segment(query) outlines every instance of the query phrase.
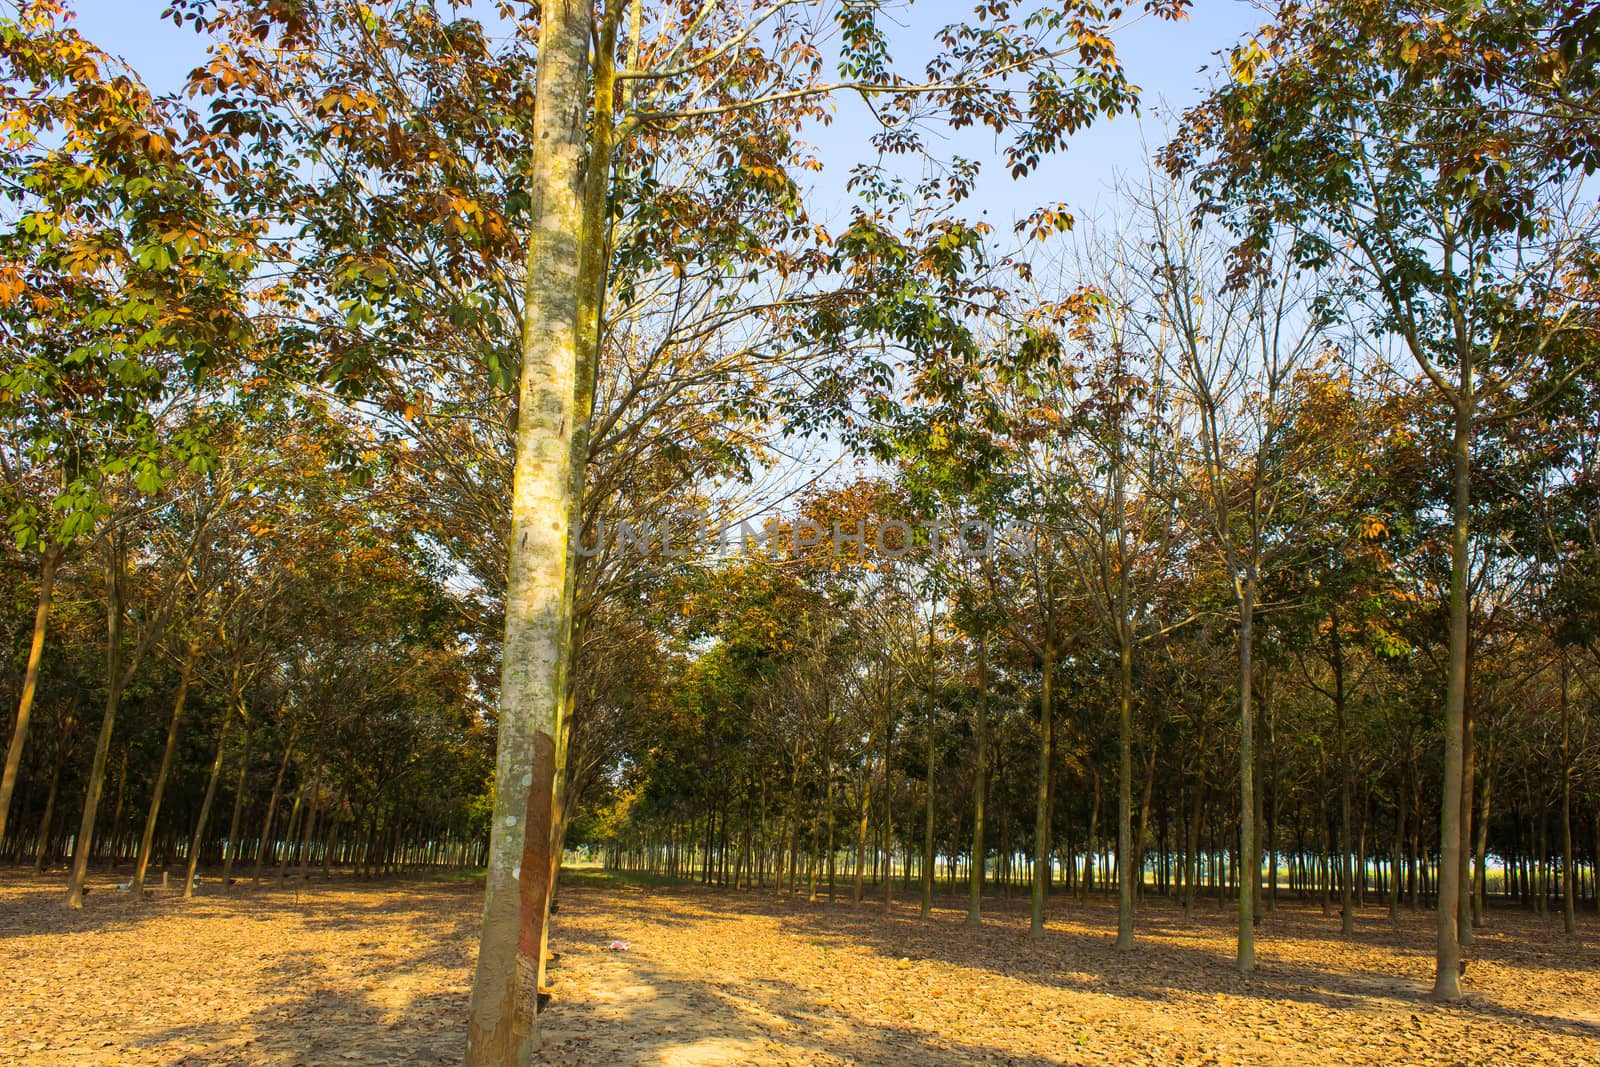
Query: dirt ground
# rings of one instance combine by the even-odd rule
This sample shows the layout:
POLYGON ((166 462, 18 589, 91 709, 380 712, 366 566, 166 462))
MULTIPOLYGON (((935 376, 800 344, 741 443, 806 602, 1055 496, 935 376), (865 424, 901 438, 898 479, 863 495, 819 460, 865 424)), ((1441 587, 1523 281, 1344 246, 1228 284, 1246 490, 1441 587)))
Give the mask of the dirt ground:
MULTIPOLYGON (((1027 939, 1025 900, 991 900, 986 926, 969 930, 953 902, 922 923, 912 901, 891 911, 775 899, 771 894, 644 886, 584 875, 570 878, 554 933, 556 1002, 542 1017, 545 1062, 553 1065, 1080 1064, 1309 1064, 1600 1063, 1600 922, 1586 914, 1579 939, 1564 937, 1558 920, 1498 910, 1471 950, 1466 1003, 1446 1008, 1429 1003, 1431 915, 1406 916, 1394 927, 1379 908, 1364 911, 1350 940, 1315 907, 1284 906, 1262 927, 1259 973, 1246 979, 1231 970, 1232 927, 1211 905, 1189 920, 1163 903, 1149 902, 1139 915, 1140 948, 1130 955, 1112 951, 1113 907, 1052 900, 1051 928, 1041 941, 1027 939)), ((223 897, 210 887, 187 905, 172 892, 135 907, 101 878, 81 913, 60 909, 61 879, 0 871, 0 1065, 250 1065, 444 1064, 459 1063, 480 896, 472 882, 442 880, 328 884, 223 897)))

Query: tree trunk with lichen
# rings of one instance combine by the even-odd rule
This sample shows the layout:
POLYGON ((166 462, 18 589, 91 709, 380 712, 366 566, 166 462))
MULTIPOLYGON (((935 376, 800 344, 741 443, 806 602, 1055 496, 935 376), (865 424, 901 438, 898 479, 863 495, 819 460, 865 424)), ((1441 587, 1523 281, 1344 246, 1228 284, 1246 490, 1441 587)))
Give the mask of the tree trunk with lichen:
POLYGON ((574 470, 573 459, 584 204, 582 173, 589 94, 589 51, 593 14, 590 4, 559 0, 543 5, 533 125, 535 152, 527 182, 534 230, 530 233, 518 406, 494 809, 479 954, 470 1004, 466 1062, 469 1067, 523 1067, 537 1050, 537 989, 554 866, 553 844, 562 713, 565 707, 566 640, 571 632, 569 557, 574 470))

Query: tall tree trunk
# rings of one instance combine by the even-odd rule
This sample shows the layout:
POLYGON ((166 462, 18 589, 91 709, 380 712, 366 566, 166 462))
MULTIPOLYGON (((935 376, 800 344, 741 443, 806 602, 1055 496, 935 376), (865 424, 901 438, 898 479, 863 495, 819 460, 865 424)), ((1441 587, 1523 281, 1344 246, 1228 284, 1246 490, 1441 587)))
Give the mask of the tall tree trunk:
POLYGON ((1095 874, 1099 868, 1099 840, 1098 835, 1102 796, 1100 771, 1098 767, 1091 767, 1091 809, 1085 845, 1085 859, 1082 891, 1079 895, 1080 900, 1086 899, 1088 893, 1094 890, 1098 882, 1095 874))
POLYGON ((1410 851, 1408 870, 1408 909, 1413 912, 1420 911, 1423 891, 1423 861, 1421 853, 1422 793, 1420 770, 1414 764, 1411 768, 1412 787, 1410 851))
POLYGON ((4 840, 9 809, 29 728, 48 626, 48 620, 56 572, 63 552, 60 546, 52 544, 42 552, 37 603, 31 639, 18 706, 16 721, 7 750, 3 772, 0 776, 0 840, 4 840))
POLYGON ((856 859, 852 897, 852 904, 859 905, 864 897, 865 872, 872 799, 872 786, 874 775, 872 760, 876 750, 876 736, 868 736, 867 765, 864 769, 861 781, 860 814, 857 827, 856 848, 856 859))
POLYGON ((53 766, 43 813, 40 821, 33 862, 33 870, 35 874, 41 873, 46 862, 53 823, 54 810, 58 793, 61 765, 62 761, 58 758, 53 766))
POLYGON ((1341 931, 1347 936, 1354 932, 1354 871, 1351 827, 1352 819, 1353 768, 1350 753, 1348 713, 1342 642, 1340 638, 1338 611, 1330 612, 1330 657, 1334 678, 1334 700, 1340 771, 1340 817, 1339 832, 1341 915, 1341 931))
POLYGON ((1239 640, 1240 740, 1240 861, 1237 966, 1241 972, 1248 973, 1255 970, 1254 901, 1259 881, 1259 865, 1255 853, 1254 757, 1252 683, 1252 652, 1256 587, 1256 568, 1253 560, 1246 565, 1242 578, 1240 599, 1241 625, 1239 640))
POLYGON ((154 784, 149 808, 144 825, 131 886, 133 899, 141 900, 157 822, 166 785, 173 761, 192 672, 198 653, 198 644, 192 641, 187 645, 180 669, 179 684, 168 729, 162 758, 154 784))
MULTIPOLYGON (((1144 765, 1144 782, 1139 809, 1138 829, 1133 833, 1133 849, 1139 861, 1135 869, 1135 891, 1137 899, 1142 900, 1145 890, 1145 881, 1143 875, 1143 858, 1149 845, 1149 826, 1151 817, 1157 747, 1153 736, 1149 752, 1144 765)), ((1160 873, 1159 868, 1156 872, 1159 892, 1160 873)))
POLYGON ((1562 735, 1561 745, 1562 763, 1562 860, 1563 916, 1565 933, 1576 936, 1574 859, 1572 825, 1570 736, 1569 675, 1567 652, 1564 648, 1561 653, 1560 674, 1560 712, 1562 735))
POLYGON ((893 810, 894 796, 890 765, 893 722, 887 719, 884 733, 882 758, 883 786, 880 792, 883 799, 883 819, 881 833, 883 872, 882 901, 884 912, 889 914, 893 905, 893 810))
POLYGON ((65 906, 73 909, 82 908, 84 887, 100 797, 122 690, 123 669, 122 630, 122 557, 116 534, 106 537, 107 572, 107 695, 85 795, 78 834, 74 844, 74 853, 65 906))
POLYGON ((1197 762, 1188 830, 1184 902, 1184 918, 1192 918, 1198 891, 1198 883, 1200 875, 1200 836, 1203 817, 1204 784, 1203 767, 1197 762))
POLYGON ((835 839, 836 823, 834 807, 835 777, 832 771, 830 756, 828 781, 826 790, 827 820, 827 846, 826 877, 828 889, 828 899, 830 903, 834 901, 836 894, 835 882, 836 874, 836 862, 835 839))
MULTIPOLYGON (((1117 812, 1118 870, 1118 931, 1114 947, 1124 952, 1134 948, 1133 888, 1135 867, 1142 861, 1135 853, 1131 830, 1132 809, 1132 645, 1131 622, 1125 615, 1127 574, 1123 573, 1119 582, 1124 591, 1119 599, 1122 612, 1117 619, 1119 652, 1119 771, 1117 812)), ((1125 572, 1126 558, 1118 564, 1125 572)))
POLYGON ((1473 892, 1475 920, 1480 927, 1488 924, 1487 902, 1487 854, 1489 821, 1491 817, 1491 808, 1494 755, 1494 735, 1492 729, 1486 733, 1486 753, 1480 778, 1482 785, 1476 829, 1477 841, 1473 892))
POLYGON ((1469 614, 1469 542, 1472 427, 1474 410, 1471 352, 1465 345, 1461 353, 1460 385, 1454 402, 1452 532, 1449 607, 1449 652, 1446 700, 1445 752, 1441 810, 1441 853, 1438 879, 1436 973, 1432 995, 1437 1000, 1452 1001, 1460 999, 1458 921, 1460 896, 1461 818, 1469 614))
POLYGON ((294 855, 295 835, 301 824, 301 817, 305 797, 309 783, 307 779, 303 778, 295 793, 285 834, 284 848, 279 856, 278 869, 276 877, 280 888, 285 882, 289 865, 294 855))
POLYGON ((120 861, 121 851, 120 844, 126 793, 127 764, 130 746, 124 744, 117 777, 117 787, 110 830, 104 848, 104 855, 113 870, 120 861))
POLYGON ((1460 837, 1459 882, 1462 899, 1458 912, 1457 931, 1458 944, 1465 946, 1473 943, 1471 858, 1472 826, 1472 813, 1475 790, 1475 721, 1472 680, 1472 649, 1469 641, 1467 680, 1463 704, 1463 768, 1460 801, 1460 837))
POLYGON ((1279 750, 1276 742, 1275 697, 1276 687, 1272 683, 1272 675, 1269 671, 1264 678, 1263 709, 1267 732, 1267 741, 1270 753, 1271 800, 1268 828, 1269 889, 1265 904, 1269 912, 1276 912, 1279 879, 1278 862, 1280 843, 1278 835, 1281 809, 1279 782, 1279 750))
POLYGON ((247 723, 240 758, 233 804, 226 840, 224 862, 220 882, 223 893, 229 892, 233 882, 232 873, 239 856, 242 844, 240 837, 243 808, 247 790, 247 778, 250 762, 253 734, 247 723))
POLYGON ((1042 677, 1040 712, 1040 747, 1038 781, 1036 795, 1036 813, 1030 923, 1030 937, 1041 937, 1044 930, 1044 911, 1049 872, 1048 867, 1050 851, 1050 775, 1053 758, 1053 701, 1054 647, 1047 641, 1041 657, 1042 677))
POLYGON ((198 864, 221 771, 226 755, 226 748, 235 715, 235 703, 230 703, 219 730, 216 749, 190 845, 183 894, 185 900, 192 898, 198 868, 198 864))
POLYGON ((581 179, 589 101, 588 59, 594 12, 589 0, 550 0, 542 8, 528 193, 534 227, 529 240, 502 675, 494 809, 481 938, 468 1021, 466 1067, 526 1067, 538 1047, 537 990, 553 871, 552 843, 567 655, 562 641, 570 634, 569 567, 579 344, 582 254, 585 242, 599 238, 583 231, 584 201, 581 179))
POLYGON ((48 860, 53 826, 53 820, 61 774, 75 726, 78 707, 76 694, 66 716, 56 745, 45 807, 40 823, 33 862, 33 870, 36 874, 41 872, 48 860))
POLYGON ((1396 818, 1391 853, 1388 892, 1388 909, 1390 922, 1398 921, 1400 892, 1404 865, 1403 845, 1406 820, 1406 815, 1403 791, 1397 783, 1396 792, 1396 818))
MULTIPOLYGON (((254 859, 252 877, 252 887, 259 887, 263 865, 271 846, 274 818, 286 770, 291 757, 297 735, 297 728, 292 731, 286 743, 274 781, 263 821, 259 845, 254 859)), ((357 828, 359 832, 359 818, 357 828)))
POLYGON ((987 633, 980 628, 977 652, 977 698, 974 745, 974 756, 972 861, 969 876, 969 907, 966 921, 968 925, 980 925, 982 921, 981 906, 986 860, 985 837, 985 805, 987 781, 988 718, 987 633))
POLYGON ((931 918, 934 881, 934 826, 936 742, 935 729, 935 704, 936 674, 934 640, 934 613, 937 609, 937 598, 930 613, 928 638, 929 668, 926 720, 925 816, 920 916, 924 919, 931 918))

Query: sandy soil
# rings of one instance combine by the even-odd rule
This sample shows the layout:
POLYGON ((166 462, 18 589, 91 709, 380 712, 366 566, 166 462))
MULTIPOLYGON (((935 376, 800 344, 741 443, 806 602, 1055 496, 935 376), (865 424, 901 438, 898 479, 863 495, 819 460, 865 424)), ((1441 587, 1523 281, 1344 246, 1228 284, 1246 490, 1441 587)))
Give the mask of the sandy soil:
MULTIPOLYGON (((1232 972, 1232 926, 1210 905, 1191 920, 1155 901, 1140 912, 1140 948, 1130 955, 1112 951, 1113 909, 1053 900, 1051 929, 1041 941, 1027 939, 1025 902, 993 900, 983 929, 963 927, 964 908, 940 907, 931 923, 918 920, 914 906, 809 905, 765 894, 650 887, 579 876, 571 880, 555 928, 557 1002, 543 1016, 545 1062, 553 1065, 1072 1064, 1309 1064, 1600 1063, 1600 921, 1585 915, 1579 939, 1564 937, 1558 921, 1498 910, 1470 953, 1466 1004, 1444 1007, 1429 1003, 1431 915, 1409 916, 1393 927, 1380 909, 1365 910, 1351 939, 1314 907, 1283 906, 1262 928, 1259 972, 1247 979, 1232 972)), ((212 889, 187 904, 167 894, 135 906, 102 879, 81 913, 60 909, 61 880, 0 871, 0 1065, 250 1065, 445 1064, 459 1062, 479 899, 477 887, 457 881, 347 882, 224 897, 212 889)))

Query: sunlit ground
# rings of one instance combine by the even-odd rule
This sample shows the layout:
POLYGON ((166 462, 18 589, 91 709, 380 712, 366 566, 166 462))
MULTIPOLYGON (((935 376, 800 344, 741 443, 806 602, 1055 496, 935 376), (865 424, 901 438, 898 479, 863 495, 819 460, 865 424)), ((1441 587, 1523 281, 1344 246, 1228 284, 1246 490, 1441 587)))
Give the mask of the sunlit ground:
MULTIPOLYGON (((1027 940, 1025 900, 989 900, 990 921, 979 931, 964 927, 965 907, 946 900, 931 923, 919 920, 912 900, 884 915, 881 905, 810 904, 769 894, 631 885, 586 872, 570 878, 556 922, 555 1004, 543 1017, 546 1063, 554 1064, 1385 1063, 1596 1063, 1600 1055, 1600 922, 1586 913, 1578 940, 1562 935, 1559 918, 1498 909, 1470 952, 1465 1005, 1430 1004, 1432 916, 1365 909, 1350 940, 1317 907, 1286 903, 1261 929, 1260 972, 1248 979, 1232 972, 1232 923, 1208 901, 1190 921, 1164 902, 1148 901, 1140 915, 1140 948, 1129 956, 1111 951, 1114 910, 1108 903, 1053 900, 1048 936, 1027 940)), ((347 882, 224 897, 213 889, 185 905, 172 893, 133 907, 104 877, 82 913, 59 908, 60 879, 0 874, 0 1061, 5 1064, 435 1064, 459 1062, 480 892, 469 880, 347 882)))

